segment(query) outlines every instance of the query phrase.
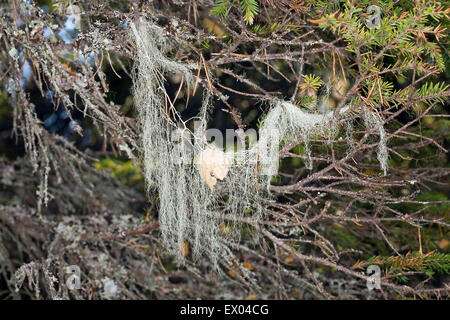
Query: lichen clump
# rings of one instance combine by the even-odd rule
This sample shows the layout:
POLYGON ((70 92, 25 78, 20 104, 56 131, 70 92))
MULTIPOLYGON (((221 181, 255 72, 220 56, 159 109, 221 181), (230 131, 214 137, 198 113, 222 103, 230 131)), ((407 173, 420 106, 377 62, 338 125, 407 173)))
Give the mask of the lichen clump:
MULTIPOLYGON (((256 221, 262 217, 265 207, 270 199, 269 187, 271 177, 278 174, 280 144, 303 141, 306 151, 308 168, 312 168, 311 151, 309 144, 310 139, 315 135, 327 136, 330 141, 339 133, 339 125, 331 112, 324 114, 314 114, 303 111, 297 106, 285 101, 274 102, 259 131, 259 140, 248 148, 231 153, 226 153, 209 145, 204 134, 208 124, 208 116, 212 107, 210 93, 205 89, 203 105, 195 120, 201 124, 193 133, 172 105, 167 111, 163 74, 169 72, 182 75, 187 86, 192 88, 194 84, 194 77, 187 66, 170 60, 165 56, 174 44, 163 36, 162 29, 149 21, 140 18, 139 23, 131 25, 131 34, 136 44, 136 54, 133 78, 135 103, 137 107, 141 129, 146 182, 150 191, 156 190, 159 194, 159 217, 163 241, 168 251, 176 257, 178 263, 184 263, 186 240, 191 245, 193 259, 197 260, 205 253, 217 267, 219 258, 226 257, 220 261, 232 261, 230 246, 240 240, 240 232, 237 226, 244 215, 256 221), (223 232, 225 224, 230 227, 228 232, 223 232)), ((380 145, 386 142, 383 127, 374 115, 367 113, 366 125, 376 124, 380 137, 380 145)), ((386 147, 381 145, 379 158, 385 171, 386 147)))

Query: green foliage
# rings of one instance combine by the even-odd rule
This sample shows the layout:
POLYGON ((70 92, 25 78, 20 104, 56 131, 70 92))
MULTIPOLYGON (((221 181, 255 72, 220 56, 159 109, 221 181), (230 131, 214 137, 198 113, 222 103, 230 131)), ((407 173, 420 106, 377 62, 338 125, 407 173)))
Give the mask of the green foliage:
POLYGON ((144 185, 144 179, 141 173, 137 167, 130 161, 122 161, 114 159, 106 158, 94 163, 94 166, 99 170, 107 170, 111 172, 112 176, 119 180, 123 184, 131 187, 142 186, 144 185))
MULTIPOLYGON (((271 24, 262 24, 264 25, 258 24, 254 24, 251 29, 252 32, 261 36, 266 36, 280 26, 280 24, 279 22, 275 22, 271 24)), ((287 28, 285 27, 281 28, 284 30, 287 28)))
POLYGON ((256 0, 241 0, 241 8, 244 14, 244 19, 247 24, 253 24, 255 16, 257 15, 259 10, 259 6, 256 0))
POLYGON ((416 251, 407 253, 405 256, 392 256, 388 257, 382 256, 375 256, 370 258, 365 261, 359 261, 352 267, 355 269, 363 269, 370 265, 378 265, 384 267, 387 275, 397 274, 401 272, 414 271, 424 272, 428 276, 432 276, 436 273, 448 275, 450 272, 450 254, 441 253, 433 251, 425 254, 416 251))
POLYGON ((228 0, 218 0, 216 5, 215 7, 211 9, 210 13, 219 17, 224 18, 228 15, 229 9, 231 5, 230 1, 228 0))
POLYGON ((394 85, 392 82, 383 80, 384 79, 378 79, 376 82, 372 79, 368 79, 364 81, 364 86, 363 90, 366 96, 370 97, 370 101, 374 102, 378 104, 388 97, 392 96, 394 89, 394 85))
POLYGON ((321 86, 323 82, 320 78, 320 77, 313 74, 303 75, 304 81, 304 82, 305 83, 301 84, 301 88, 305 90, 306 89, 310 88, 316 90, 321 86))
MULTIPOLYGON (((417 96, 422 97, 437 95, 445 91, 450 87, 444 82, 438 83, 427 82, 420 87, 416 94, 417 96)), ((444 98, 442 97, 431 97, 425 100, 428 103, 435 102, 444 103, 444 98)))
MULTIPOLYGON (((252 25, 256 16, 259 11, 259 3, 255 0, 241 0, 239 4, 244 16, 244 20, 248 25, 252 25)), ((210 12, 212 14, 222 18, 226 18, 228 14, 231 7, 235 5, 234 1, 226 0, 218 0, 216 6, 213 7, 210 12)))
POLYGON ((416 62, 424 71, 434 67, 444 71, 445 65, 444 58, 438 45, 433 38, 437 40, 443 37, 444 28, 439 25, 445 18, 445 12, 434 4, 419 3, 414 10, 405 10, 404 6, 394 6, 393 1, 378 1, 377 5, 381 7, 383 14, 379 28, 368 29, 365 24, 366 7, 363 3, 359 8, 350 7, 346 4, 341 7, 341 12, 337 14, 328 14, 318 21, 321 28, 325 30, 330 30, 343 37, 347 45, 346 50, 355 53, 358 47, 362 45, 359 54, 364 54, 362 61, 366 67, 379 50, 385 50, 385 56, 390 56, 396 59, 394 66, 408 68, 406 61, 412 62, 415 54, 423 55, 424 58, 416 62))

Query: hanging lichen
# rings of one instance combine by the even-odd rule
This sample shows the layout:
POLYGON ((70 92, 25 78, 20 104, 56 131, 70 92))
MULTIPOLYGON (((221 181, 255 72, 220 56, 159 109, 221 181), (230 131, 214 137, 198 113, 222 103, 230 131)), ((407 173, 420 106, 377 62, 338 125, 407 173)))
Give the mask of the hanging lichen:
MULTIPOLYGON (((270 178, 278 173, 280 144, 303 142, 306 150, 308 168, 312 169, 310 139, 317 135, 327 137, 330 142, 339 133, 339 125, 331 112, 324 114, 314 114, 303 111, 296 105, 283 101, 274 102, 259 131, 259 140, 247 149, 226 153, 208 144, 204 133, 208 125, 208 116, 212 108, 210 94, 206 88, 201 110, 195 119, 200 125, 192 132, 173 106, 166 104, 166 94, 163 83, 163 74, 169 72, 182 75, 187 86, 194 87, 194 77, 185 65, 171 61, 164 55, 171 49, 171 43, 163 37, 162 29, 142 18, 138 24, 131 24, 131 33, 136 44, 135 67, 133 77, 133 91, 141 128, 145 174, 149 190, 156 190, 159 194, 159 217, 163 241, 168 251, 176 257, 178 263, 184 263, 186 240, 191 246, 192 256, 196 261, 205 253, 217 268, 219 257, 231 263, 230 244, 239 241, 240 234, 237 223, 244 214, 255 220, 260 219, 270 198, 269 190, 270 178), (229 225, 227 233, 220 227, 225 224, 229 225)), ((366 116, 366 125, 377 125, 380 141, 378 158, 386 171, 386 141, 383 127, 377 117, 368 112, 366 116)), ((346 129, 351 130, 350 124, 346 129)))

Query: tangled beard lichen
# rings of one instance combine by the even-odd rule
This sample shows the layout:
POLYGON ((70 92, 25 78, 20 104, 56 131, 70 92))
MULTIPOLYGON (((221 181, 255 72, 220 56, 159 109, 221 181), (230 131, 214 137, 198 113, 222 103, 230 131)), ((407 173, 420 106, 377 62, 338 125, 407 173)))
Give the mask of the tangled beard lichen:
POLYGON ((219 224, 216 217, 217 194, 210 191, 195 169, 193 158, 205 145, 201 136, 201 132, 206 126, 208 112, 210 101, 207 93, 198 119, 201 123, 201 127, 193 134, 198 138, 195 142, 192 154, 178 151, 175 147, 181 144, 173 141, 173 132, 180 128, 184 132, 188 132, 188 138, 181 134, 182 145, 193 136, 174 109, 171 111, 178 117, 177 121, 168 117, 170 112, 165 109, 165 92, 162 74, 172 72, 183 75, 186 82, 191 88, 194 82, 191 72, 183 65, 167 59, 163 54, 170 48, 168 42, 163 36, 162 29, 142 18, 137 25, 131 24, 131 32, 136 44, 136 53, 133 80, 133 94, 139 117, 139 121, 142 132, 142 140, 145 171, 145 176, 149 190, 156 189, 159 195, 159 217, 163 243, 170 254, 174 256, 178 263, 183 263, 185 258, 183 248, 186 240, 190 243, 193 258, 198 259, 205 253, 212 258, 213 264, 217 266, 218 257, 229 252, 219 237, 219 224))
POLYGON ((364 116, 364 120, 366 128, 369 129, 374 128, 378 130, 379 140, 377 152, 377 158, 380 164, 380 166, 385 176, 387 174, 388 162, 388 152, 387 147, 386 134, 384 129, 383 124, 379 116, 375 113, 367 109, 365 110, 364 116))
MULTIPOLYGON (((178 263, 183 264, 186 252, 184 243, 189 242, 193 259, 197 260, 204 255, 208 256, 217 269, 219 262, 230 264, 234 262, 230 247, 240 240, 240 218, 244 216, 256 222, 262 217, 264 210, 270 200, 269 187, 271 177, 278 173, 279 153, 280 143, 298 142, 300 138, 304 142, 307 155, 307 167, 312 168, 311 153, 308 140, 315 135, 327 136, 330 142, 338 132, 338 124, 331 113, 323 114, 311 114, 288 102, 278 101, 272 107, 259 131, 259 141, 246 150, 235 152, 231 157, 231 166, 227 172, 225 178, 212 188, 206 182, 196 160, 208 146, 204 133, 206 129, 211 106, 210 93, 206 90, 202 107, 196 119, 200 124, 194 132, 190 131, 175 109, 168 111, 165 102, 167 96, 163 83, 163 74, 169 72, 183 75, 186 84, 192 88, 194 81, 193 75, 185 65, 170 60, 164 55, 170 47, 168 40, 164 38, 161 28, 141 18, 137 25, 131 23, 131 34, 136 44, 135 66, 133 76, 133 91, 141 128, 145 175, 149 190, 157 190, 159 197, 159 218, 163 242, 169 253, 173 255, 178 263), (180 152, 179 146, 191 146, 191 152, 180 152)), ((377 124, 380 136, 379 157, 383 170, 387 170, 385 161, 387 157, 384 129, 376 115, 368 112, 365 117, 367 125, 377 124)))

